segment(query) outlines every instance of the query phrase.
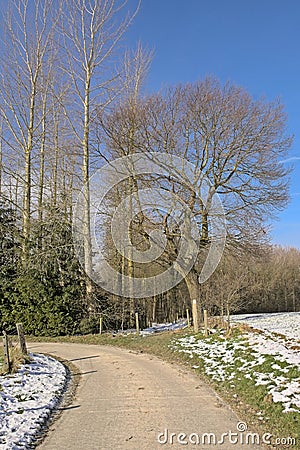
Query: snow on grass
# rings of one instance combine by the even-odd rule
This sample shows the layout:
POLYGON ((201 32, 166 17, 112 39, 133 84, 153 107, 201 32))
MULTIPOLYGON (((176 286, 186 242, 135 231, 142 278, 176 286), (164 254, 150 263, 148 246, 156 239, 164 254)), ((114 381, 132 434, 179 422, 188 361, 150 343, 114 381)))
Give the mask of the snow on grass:
POLYGON ((232 322, 241 322, 245 323, 254 328, 258 329, 272 333, 278 333, 285 336, 290 339, 295 341, 300 340, 300 312, 290 313, 250 314, 236 315, 232 316, 232 322))
POLYGON ((261 333, 244 333, 235 337, 227 339, 222 333, 217 333, 209 338, 190 336, 178 339, 172 346, 174 350, 185 353, 191 358, 196 358, 195 368, 202 367, 203 371, 214 380, 218 382, 229 382, 234 386, 235 382, 243 383, 247 380, 256 386, 266 386, 266 395, 270 395, 274 403, 281 403, 283 412, 295 412, 300 413, 300 356, 299 351, 289 348, 268 336, 261 333))
POLYGON ((51 411, 56 405, 63 390, 65 385, 66 375, 66 369, 60 362, 51 357, 39 354, 30 354, 32 361, 28 364, 24 364, 15 374, 8 376, 0 376, 0 449, 24 449, 30 444, 49 416, 51 411))

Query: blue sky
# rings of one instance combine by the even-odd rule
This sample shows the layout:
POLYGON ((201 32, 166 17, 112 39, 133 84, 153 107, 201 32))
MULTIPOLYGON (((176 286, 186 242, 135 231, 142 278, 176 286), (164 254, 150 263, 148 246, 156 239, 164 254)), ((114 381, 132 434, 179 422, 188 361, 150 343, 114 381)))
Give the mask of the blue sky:
MULTIPOLYGON (((146 47, 154 49, 154 57, 147 82, 148 91, 155 91, 167 85, 198 80, 208 75, 214 75, 222 81, 229 81, 243 87, 256 98, 264 96, 268 101, 279 97, 285 106, 288 117, 288 131, 295 136, 293 145, 290 151, 290 162, 285 163, 294 165, 291 182, 291 202, 284 212, 279 214, 279 220, 273 223, 273 243, 300 248, 300 66, 300 3, 296 0, 209 0, 142 0, 141 9, 126 37, 125 44, 132 47, 139 39, 146 47)), ((135 5, 134 0, 128 2, 135 5)))

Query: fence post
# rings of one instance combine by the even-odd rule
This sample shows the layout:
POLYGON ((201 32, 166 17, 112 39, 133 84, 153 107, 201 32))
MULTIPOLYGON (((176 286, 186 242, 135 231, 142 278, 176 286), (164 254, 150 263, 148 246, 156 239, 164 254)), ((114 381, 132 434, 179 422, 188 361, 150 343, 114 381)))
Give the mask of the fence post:
POLYGON ((187 323, 188 327, 190 327, 190 320, 189 309, 186 309, 187 323))
POLYGON ((205 337, 209 336, 208 335, 208 313, 206 309, 205 308, 203 312, 204 316, 204 323, 205 337))
POLYGON ((192 304, 192 310, 193 322, 194 332, 197 333, 199 332, 198 315, 197 307, 197 303, 196 299, 193 299, 192 304))
POLYGON ((103 320, 102 316, 100 316, 99 325, 99 332, 100 336, 102 334, 103 326, 103 320))
POLYGON ((140 334, 139 321, 139 317, 138 312, 135 313, 136 323, 136 334, 138 335, 140 334))
POLYGON ((4 365, 5 369, 9 374, 11 371, 11 364, 9 350, 9 344, 7 335, 5 331, 3 331, 3 338, 4 356, 4 365))
POLYGON ((23 355, 27 355, 28 352, 27 351, 26 343, 23 328, 22 323, 17 323, 16 325, 18 336, 20 348, 23 355))

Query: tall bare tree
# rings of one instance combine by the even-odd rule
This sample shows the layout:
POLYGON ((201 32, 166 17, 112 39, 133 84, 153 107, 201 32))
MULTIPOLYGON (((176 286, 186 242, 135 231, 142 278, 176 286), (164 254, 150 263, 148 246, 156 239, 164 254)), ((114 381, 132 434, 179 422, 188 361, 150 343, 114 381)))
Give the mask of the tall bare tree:
POLYGON ((23 234, 24 242, 23 246, 24 260, 26 260, 27 247, 30 234, 30 225, 32 194, 32 161, 34 152, 43 129, 47 106, 40 104, 40 95, 42 74, 47 73, 50 69, 52 58, 54 31, 57 21, 57 14, 52 0, 39 0, 32 2, 25 0, 9 0, 8 10, 5 22, 5 56, 2 60, 0 87, 0 109, 4 124, 3 141, 10 156, 15 162, 22 161, 23 169, 21 180, 23 187, 22 214, 23 218, 23 234))
POLYGON ((78 120, 74 121, 72 117, 68 112, 72 127, 77 140, 77 147, 81 149, 82 165, 82 178, 84 195, 83 230, 85 271, 88 277, 87 282, 87 294, 92 293, 91 275, 92 271, 90 223, 90 190, 89 183, 93 117, 96 111, 103 111, 115 97, 116 93, 115 89, 118 76, 114 69, 113 55, 117 49, 121 39, 137 13, 139 6, 139 1, 133 12, 130 12, 126 1, 112 0, 66 0, 63 6, 62 36, 64 43, 64 50, 67 54, 66 63, 64 70, 72 82, 73 88, 73 97, 77 107, 78 120))
MULTIPOLYGON (((117 126, 118 130, 116 131, 113 116, 107 115, 98 115, 97 120, 101 130, 99 133, 100 140, 105 143, 104 148, 105 154, 102 153, 100 147, 100 155, 107 160, 135 154, 137 152, 143 150, 144 146, 139 143, 140 113, 139 101, 142 96, 142 89, 152 58, 152 51, 147 50, 139 43, 134 51, 126 52, 124 60, 123 85, 122 95, 113 108, 118 114, 117 126), (119 127, 123 127, 126 132, 121 135, 119 127)), ((139 199, 137 185, 137 180, 133 172, 132 176, 118 187, 114 195, 114 200, 110 199, 110 207, 117 207, 120 202, 128 196, 129 200, 128 211, 130 218, 132 215, 132 205, 133 197, 137 202, 139 199)), ((121 274, 126 275, 132 280, 134 276, 135 267, 132 255, 132 247, 130 246, 126 254, 120 255, 117 250, 114 255, 118 262, 119 270, 121 274)), ((132 325, 134 324, 135 301, 131 294, 129 301, 129 306, 132 325)), ((134 231, 131 226, 130 231, 132 242, 134 231)), ((122 282, 122 276, 118 282, 122 282)))
MULTIPOLYGON (((193 163, 194 172, 186 183, 179 182, 187 176, 178 172, 179 168, 171 164, 166 169, 170 176, 163 179, 157 177, 152 180, 153 185, 161 186, 163 190, 174 194, 188 206, 190 217, 196 222, 200 232, 196 241, 189 229, 185 227, 185 236, 180 236, 177 225, 172 218, 172 207, 163 214, 159 208, 151 218, 152 226, 162 230, 168 242, 160 262, 166 266, 176 260, 181 245, 186 241, 199 249, 197 261, 185 276, 191 299, 200 297, 198 278, 212 240, 218 238, 211 224, 215 212, 212 206, 216 194, 222 199, 227 225, 227 247, 236 253, 241 249, 256 250, 268 237, 267 222, 288 202, 288 172, 280 162, 283 158, 291 144, 291 139, 285 131, 286 117, 282 105, 277 101, 270 103, 260 100, 254 101, 247 92, 236 86, 228 84, 222 85, 212 77, 205 80, 168 90, 165 94, 157 94, 139 103, 140 112, 139 131, 134 138, 134 145, 146 154, 150 150, 165 152, 193 163), (206 195, 206 202, 201 198, 203 177, 209 180, 210 186, 206 195)), ((119 138, 119 147, 129 138, 130 130, 123 125, 130 109, 128 105, 122 110, 115 111, 110 119, 112 145, 116 145, 119 138)), ((144 220, 144 230, 140 229, 141 235, 148 232, 144 220)), ((182 267, 178 263, 176 270, 181 271, 182 267)))

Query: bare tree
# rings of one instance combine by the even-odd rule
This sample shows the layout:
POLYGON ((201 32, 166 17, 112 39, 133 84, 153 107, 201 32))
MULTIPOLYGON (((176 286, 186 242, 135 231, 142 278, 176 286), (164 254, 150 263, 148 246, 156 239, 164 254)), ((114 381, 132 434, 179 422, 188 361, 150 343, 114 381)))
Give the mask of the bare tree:
POLYGON ((90 189, 89 184, 91 147, 93 131, 92 127, 95 111, 103 111, 116 96, 116 92, 113 88, 118 77, 118 73, 116 73, 112 57, 118 46, 119 42, 131 23, 139 8, 139 1, 134 11, 130 13, 126 1, 112 0, 66 0, 63 6, 62 37, 64 44, 64 51, 67 55, 66 63, 63 68, 73 85, 73 98, 77 108, 76 114, 78 119, 74 121, 74 112, 66 111, 70 119, 70 123, 77 140, 77 147, 81 149, 82 165, 82 178, 84 194, 83 229, 85 271, 88 277, 87 282, 87 295, 92 292, 91 276, 92 272, 90 223, 90 189))
MULTIPOLYGON (((140 113, 139 101, 142 95, 142 89, 152 58, 152 51, 147 51, 139 43, 135 51, 125 53, 123 79, 123 88, 121 98, 116 104, 113 109, 118 117, 115 124, 115 116, 98 114, 99 132, 100 140, 105 143, 105 155, 100 151, 100 156, 104 157, 106 160, 131 155, 144 149, 144 145, 139 143, 140 113), (120 134, 120 126, 125 132, 120 134)), ((117 207, 124 198, 129 197, 129 204, 128 206, 130 218, 132 215, 132 198, 139 202, 137 179, 133 172, 131 176, 117 187, 114 194, 110 199, 110 207, 117 207)), ((115 259, 118 267, 121 274, 126 275, 131 279, 134 279, 136 269, 132 255, 132 247, 130 246, 126 255, 120 255, 117 251, 110 255, 110 260, 115 259)), ((134 323, 135 301, 131 294, 129 301, 130 316, 132 324, 134 323)), ((134 228, 130 227, 131 240, 134 241, 134 228)), ((108 218, 106 221, 108 231, 110 224, 108 218)), ((112 246, 112 241, 109 240, 108 248, 112 246)), ((138 219, 142 220, 142 213, 138 219)), ((119 281, 122 282, 122 276, 119 281)), ((107 210, 103 213, 107 214, 107 210)))
MULTIPOLYGON (((166 169, 168 177, 154 177, 147 183, 161 187, 163 191, 175 194, 189 208, 189 219, 196 221, 199 231, 199 237, 195 240, 189 227, 185 228, 184 236, 180 236, 178 224, 172 217, 172 206, 163 214, 158 208, 148 222, 144 221, 140 229, 141 237, 148 232, 147 227, 151 221, 153 227, 162 230, 168 242, 160 259, 161 265, 168 265, 176 260, 181 245, 189 245, 199 250, 197 260, 190 271, 184 276, 192 300, 200 297, 199 277, 210 246, 213 240, 219 238, 211 225, 215 211, 212 207, 216 194, 222 199, 227 225, 227 248, 234 252, 244 249, 254 250, 267 240, 268 235, 266 223, 288 202, 288 172, 280 162, 283 158, 291 144, 291 139, 285 132, 286 118, 282 105, 277 101, 269 103, 262 100, 253 100, 249 94, 241 88, 228 84, 222 85, 214 78, 208 78, 203 81, 170 89, 164 94, 158 94, 139 102, 139 122, 138 131, 133 138, 135 148, 147 154, 149 149, 173 155, 193 164, 194 171, 185 183, 178 181, 187 178, 186 174, 177 172, 181 169, 171 164, 166 169), (202 197, 203 178, 209 181, 205 202, 202 197)), ((109 120, 112 125, 110 136, 112 146, 121 147, 130 136, 130 128, 124 127, 125 118, 129 116, 130 106, 115 111, 109 120)), ((176 270, 183 273, 181 264, 177 264, 176 270)), ((188 217, 183 214, 182 221, 188 217)))
POLYGON ((32 163, 33 155, 40 137, 45 130, 43 129, 47 108, 46 103, 40 104, 40 95, 42 76, 50 70, 53 54, 53 39, 57 19, 52 0, 38 0, 32 4, 27 0, 10 0, 6 17, 5 26, 6 35, 5 56, 2 60, 2 65, 0 85, 0 109, 4 124, 3 141, 5 143, 6 151, 15 162, 21 161, 23 166, 23 173, 21 177, 23 188, 22 214, 23 218, 23 235, 24 239, 23 250, 25 261, 30 233, 30 225, 32 194, 32 163))

